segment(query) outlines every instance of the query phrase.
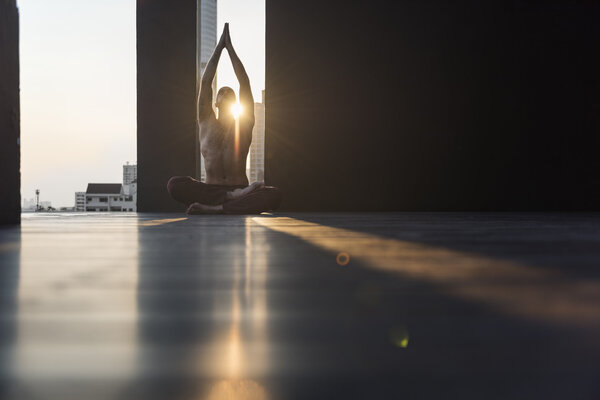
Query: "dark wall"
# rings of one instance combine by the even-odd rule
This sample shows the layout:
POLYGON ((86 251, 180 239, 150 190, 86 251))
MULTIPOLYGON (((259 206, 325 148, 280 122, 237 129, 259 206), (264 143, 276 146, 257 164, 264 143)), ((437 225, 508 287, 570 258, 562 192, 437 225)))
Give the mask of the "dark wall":
POLYGON ((0 225, 19 223, 20 219, 20 110, 19 87, 19 27, 18 12, 15 0, 0 0, 0 143, 0 181, 2 185, 0 192, 0 225))
POLYGON ((196 115, 196 0, 179 0, 175 1, 155 0, 137 0, 137 107, 138 211, 148 212, 165 211, 177 211, 182 208, 167 195, 166 186, 169 177, 175 175, 195 176, 196 160, 196 132, 197 128, 196 115))
POLYGON ((267 0, 266 85, 266 181, 283 189, 285 210, 563 210, 600 209, 600 67, 598 48, 600 43, 599 4, 591 1, 382 1, 361 2, 321 1, 286 2, 267 0))

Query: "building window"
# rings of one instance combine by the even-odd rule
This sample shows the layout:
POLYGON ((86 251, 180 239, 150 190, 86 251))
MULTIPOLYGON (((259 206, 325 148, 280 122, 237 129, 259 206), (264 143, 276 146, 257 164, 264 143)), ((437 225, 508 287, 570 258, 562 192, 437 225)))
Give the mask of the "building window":
POLYGON ((91 202, 92 200, 92 198, 91 197, 87 197, 87 202, 91 202))
POLYGON ((108 202, 108 198, 106 197, 100 197, 99 200, 99 202, 108 202))

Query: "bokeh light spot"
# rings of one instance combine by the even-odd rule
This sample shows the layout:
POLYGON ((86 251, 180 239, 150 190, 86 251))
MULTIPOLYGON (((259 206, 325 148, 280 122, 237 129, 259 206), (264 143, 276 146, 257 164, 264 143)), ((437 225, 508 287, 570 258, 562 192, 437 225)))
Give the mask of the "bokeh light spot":
POLYGON ((395 347, 406 348, 409 342, 409 333, 407 328, 403 326, 394 326, 390 331, 390 339, 392 343, 395 347))
POLYGON ((336 258, 336 262, 341 266, 345 266, 349 263, 350 259, 350 257, 348 253, 344 252, 341 252, 337 254, 336 258))

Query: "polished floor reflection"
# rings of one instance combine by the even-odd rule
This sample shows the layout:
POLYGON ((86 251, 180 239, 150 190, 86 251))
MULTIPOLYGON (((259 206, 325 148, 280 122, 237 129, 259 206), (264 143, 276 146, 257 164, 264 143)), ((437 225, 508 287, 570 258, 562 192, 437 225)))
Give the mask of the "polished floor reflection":
POLYGON ((169 214, 25 214, 21 228, 0 228, 0 286, 2 296, 0 326, 0 399, 41 399, 342 399, 402 398, 523 399, 600 398, 600 215, 575 214, 397 214, 287 214, 252 216, 184 216, 169 214))

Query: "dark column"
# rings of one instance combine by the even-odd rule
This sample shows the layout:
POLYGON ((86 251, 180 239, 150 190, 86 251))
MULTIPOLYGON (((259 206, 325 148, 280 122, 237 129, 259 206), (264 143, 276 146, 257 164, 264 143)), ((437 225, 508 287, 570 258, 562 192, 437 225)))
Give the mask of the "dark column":
POLYGON ((165 187, 170 176, 183 175, 195 176, 197 127, 196 116, 196 0, 137 0, 137 107, 138 211, 145 212, 168 211, 178 211, 182 208, 169 197, 165 187))
POLYGON ((15 0, 0 0, 0 148, 0 180, 1 184, 0 195, 0 225, 7 224, 20 223, 20 108, 19 85, 19 27, 18 12, 15 0))
POLYGON ((266 181, 284 190, 283 209, 294 210, 555 210, 600 208, 600 135, 597 122, 600 99, 600 63, 597 47, 600 42, 599 4, 589 1, 488 1, 466 0, 398 1, 374 0, 368 3, 308 0, 300 2, 266 1, 266 181))

